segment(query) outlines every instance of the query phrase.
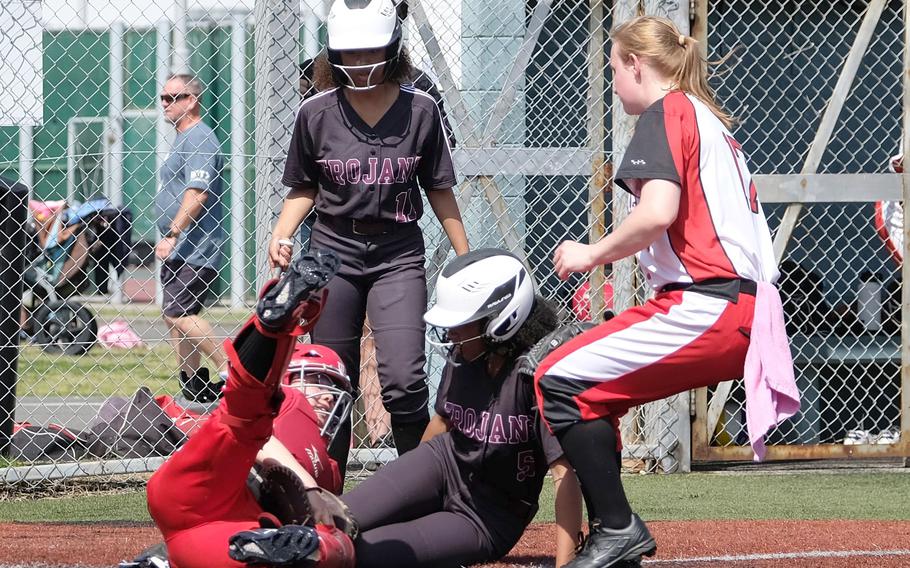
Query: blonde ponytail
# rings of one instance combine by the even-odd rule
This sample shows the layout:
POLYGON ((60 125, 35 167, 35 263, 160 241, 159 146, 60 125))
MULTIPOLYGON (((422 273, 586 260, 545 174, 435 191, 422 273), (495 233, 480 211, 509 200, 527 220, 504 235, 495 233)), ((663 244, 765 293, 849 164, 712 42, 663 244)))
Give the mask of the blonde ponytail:
POLYGON ((623 57, 633 54, 645 59, 663 76, 673 81, 675 87, 694 96, 703 102, 729 130, 736 124, 734 118, 717 103, 714 92, 708 83, 707 60, 700 55, 697 40, 681 33, 674 23, 668 19, 652 16, 640 16, 616 26, 610 35, 613 42, 617 44, 623 57))

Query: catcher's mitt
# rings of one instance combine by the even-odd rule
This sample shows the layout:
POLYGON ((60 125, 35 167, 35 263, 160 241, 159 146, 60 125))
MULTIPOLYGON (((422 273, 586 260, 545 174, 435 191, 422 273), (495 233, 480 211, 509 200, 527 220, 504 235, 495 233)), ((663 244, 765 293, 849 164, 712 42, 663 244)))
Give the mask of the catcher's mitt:
POLYGON ((320 487, 307 488, 306 494, 312 513, 312 518, 315 523, 335 527, 349 536, 352 540, 356 538, 359 530, 356 520, 352 516, 346 504, 334 494, 320 487))
POLYGON ((353 539, 358 535, 358 527, 346 505, 336 496, 330 492, 318 487, 306 488, 299 476, 286 466, 268 461, 263 467, 260 473, 262 480, 260 491, 259 502, 265 511, 274 515, 282 524, 313 525, 319 524, 336 527, 353 539))
POLYGON ((553 351, 570 340, 582 333, 597 326, 589 322, 574 322, 559 327, 542 338, 533 346, 521 360, 521 371, 529 375, 533 375, 544 358, 553 351))

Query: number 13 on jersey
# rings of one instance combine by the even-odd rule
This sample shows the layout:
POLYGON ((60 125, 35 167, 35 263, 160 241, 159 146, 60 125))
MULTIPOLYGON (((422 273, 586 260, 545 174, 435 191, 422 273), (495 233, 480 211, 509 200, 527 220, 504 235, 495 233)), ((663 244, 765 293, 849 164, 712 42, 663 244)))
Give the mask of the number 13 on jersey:
POLYGON ((724 133, 724 137, 730 149, 734 159, 734 164, 741 183, 743 192, 752 213, 758 214, 759 210, 757 194, 757 191, 746 163, 745 156, 740 145, 735 139, 724 133))

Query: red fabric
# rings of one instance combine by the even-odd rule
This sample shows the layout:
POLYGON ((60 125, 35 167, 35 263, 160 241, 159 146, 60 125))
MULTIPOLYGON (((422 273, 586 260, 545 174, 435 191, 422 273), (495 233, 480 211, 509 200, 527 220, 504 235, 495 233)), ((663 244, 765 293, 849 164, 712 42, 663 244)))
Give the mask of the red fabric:
POLYGON ((160 406, 165 414, 174 420, 175 426, 189 437, 196 433, 201 427, 204 422, 209 418, 209 415, 203 414, 184 408, 179 404, 169 395, 162 395, 155 398, 156 403, 160 406))
POLYGON ((247 487, 246 480, 257 453, 269 436, 251 437, 223 423, 221 419, 226 415, 226 407, 222 404, 188 442, 160 467, 147 484, 147 496, 149 512, 165 539, 173 568, 233 567, 242 565, 230 560, 227 554, 227 539, 236 532, 258 527, 258 514, 263 511, 247 487))
MULTIPOLYGON (((755 298, 751 296, 742 294, 737 304, 730 304, 715 325, 690 344, 657 362, 610 381, 594 384, 575 398, 583 419, 587 420, 608 416, 621 416, 631 407, 657 400, 692 389, 716 384, 723 381, 742 377, 745 357, 750 341, 743 331, 747 333, 751 330, 755 298)), ((631 309, 603 325, 619 320, 613 330, 626 328, 620 325, 627 313, 636 318, 668 309, 658 298, 636 308, 631 309)))
POLYGON ((882 201, 876 201, 874 211, 874 223, 877 233, 884 243, 890 255, 897 267, 901 267, 902 263, 902 256, 903 252, 897 247, 888 228, 888 224, 885 219, 883 210, 884 206, 882 201))
POLYGON ((686 95, 680 91, 674 91, 664 98, 665 125, 672 155, 682 182, 681 199, 677 218, 668 230, 668 237, 675 252, 694 282, 711 278, 738 278, 736 271, 722 246, 717 234, 701 181, 699 130, 694 107, 686 95))
POLYGON ((316 530, 319 537, 319 560, 317 564, 318 568, 354 568, 355 564, 355 550, 353 542, 345 533, 334 527, 330 527, 325 525, 317 525, 316 530))
POLYGON ((273 435, 284 444, 302 466, 313 475, 319 486, 338 494, 342 491, 342 481, 338 465, 329 455, 325 441, 319 434, 320 428, 314 410, 304 395, 297 388, 283 387, 285 399, 273 425, 273 435))
MULTIPOLYGON (((258 517, 263 512, 245 483, 258 452, 275 430, 276 434, 320 484, 326 482, 326 488, 337 491, 341 488, 341 478, 336 464, 329 458, 313 411, 305 397, 295 389, 285 389, 284 402, 276 417, 272 407, 275 391, 247 374, 239 364, 231 342, 227 342, 233 355, 222 402, 183 447, 167 460, 147 483, 148 511, 166 540, 172 568, 237 568, 245 566, 228 558, 228 538, 238 532, 258 527, 258 517), (315 463, 320 463, 320 471, 314 471, 315 463)), ((275 362, 290 356, 294 341, 279 342, 275 362)))
MULTIPOLYGON (((695 339, 669 355, 610 381, 583 383, 591 386, 573 398, 581 420, 587 420, 609 417, 615 426, 629 408, 695 388, 712 385, 722 381, 742 377, 746 353, 750 342, 747 335, 751 330, 755 300, 753 296, 741 294, 737 304, 729 304, 715 324, 695 339)), ((557 348, 542 361, 535 374, 535 387, 540 413, 545 418, 540 380, 560 360, 596 341, 645 321, 658 314, 666 314, 675 306, 681 303, 684 292, 676 291, 662 294, 640 306, 631 308, 557 348)))
MULTIPOLYGON (((586 280, 576 291, 573 295, 571 304, 573 313, 579 321, 592 321, 591 310, 590 281, 586 280)), ((603 291, 604 309, 613 310, 613 301, 614 291, 611 279, 609 278, 604 282, 603 291)), ((598 320, 602 318, 598 317, 598 320)))

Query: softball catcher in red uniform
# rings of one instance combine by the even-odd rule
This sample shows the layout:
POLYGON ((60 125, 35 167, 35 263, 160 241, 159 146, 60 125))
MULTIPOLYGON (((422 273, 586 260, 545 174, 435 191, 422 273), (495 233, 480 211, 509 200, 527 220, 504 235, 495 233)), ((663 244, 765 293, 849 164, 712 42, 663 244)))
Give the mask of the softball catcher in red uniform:
MULTIPOLYGON (((229 375, 220 405, 194 436, 149 479, 147 490, 149 512, 166 540, 168 562, 172 568, 244 567, 251 551, 229 546, 235 534, 265 526, 280 526, 285 512, 282 496, 273 492, 273 478, 285 476, 291 469, 307 488, 323 487, 336 493, 341 491, 341 477, 336 463, 329 458, 326 445, 347 417, 351 407, 350 389, 344 369, 336 353, 323 347, 296 343, 298 337, 313 328, 325 296, 323 289, 339 264, 333 253, 317 252, 300 257, 279 280, 267 284, 257 306, 257 311, 233 340, 224 342, 229 361, 229 375), (253 468, 261 478, 257 496, 247 482, 253 468)), ((331 547, 334 559, 351 557, 349 540, 335 538, 339 530, 320 525, 314 528, 304 527, 291 536, 299 546, 317 556, 331 547)), ((151 561, 137 566, 156 566, 151 561)))

